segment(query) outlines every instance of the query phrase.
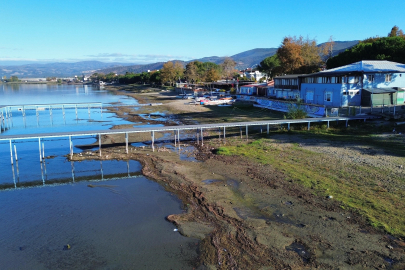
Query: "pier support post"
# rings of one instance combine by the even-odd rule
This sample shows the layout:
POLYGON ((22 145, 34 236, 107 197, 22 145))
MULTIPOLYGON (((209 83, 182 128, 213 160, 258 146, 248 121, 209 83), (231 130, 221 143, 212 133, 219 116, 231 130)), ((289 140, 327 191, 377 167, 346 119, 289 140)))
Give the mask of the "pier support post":
POLYGON ((70 155, 70 159, 72 159, 73 155, 73 150, 71 136, 69 136, 69 145, 70 155))
POLYGON ((76 120, 77 119, 78 119, 77 105, 75 105, 76 120))
POLYGON ((329 130, 329 121, 327 121, 327 127, 329 130))
POLYGON ((180 130, 177 130, 177 139, 180 147, 180 130))
POLYGON ((308 122, 308 130, 310 130, 310 122, 308 122))
POLYGON ((290 129, 290 123, 288 123, 288 132, 290 129))
POLYGON ((125 133, 126 148, 126 152, 128 155, 128 133, 125 133))
POLYGON ((226 132, 226 128, 224 125, 223 130, 223 136, 225 142, 226 132))
POLYGON ((10 144, 10 153, 11 161, 11 165, 13 165, 13 159, 12 148, 12 144, 11 140, 9 140, 10 144))
POLYGON ((152 147, 153 153, 154 151, 154 131, 151 132, 152 147))
POLYGON ((44 145, 44 143, 42 143, 42 153, 43 161, 45 158, 44 145))
POLYGON ((98 134, 99 144, 99 155, 101 158, 102 153, 101 152, 101 134, 98 134))
POLYGON ((246 124, 246 139, 248 142, 248 126, 246 124))
POLYGON ((196 140, 198 146, 199 144, 199 131, 197 127, 196 134, 196 140))
POLYGON ((269 124, 267 124, 267 135, 269 135, 269 124))
POLYGON ((204 129, 200 128, 201 138, 201 143, 202 147, 204 144, 203 139, 204 141, 203 136, 203 130, 204 129))
POLYGON ((393 110, 393 114, 395 118, 396 110, 396 106, 394 104, 393 110))
POLYGON ((39 154, 40 162, 42 162, 42 154, 41 151, 42 153, 41 148, 41 140, 42 139, 38 138, 39 146, 39 154))
POLYGON ((346 127, 348 127, 348 119, 346 119, 346 127))

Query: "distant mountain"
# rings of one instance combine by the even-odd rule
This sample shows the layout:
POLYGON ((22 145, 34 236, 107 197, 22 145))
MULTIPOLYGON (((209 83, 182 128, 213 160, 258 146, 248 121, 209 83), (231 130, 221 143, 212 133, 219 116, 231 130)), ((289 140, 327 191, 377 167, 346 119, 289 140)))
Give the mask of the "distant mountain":
MULTIPOLYGON (((138 73, 145 72, 149 70, 158 70, 162 69, 163 65, 166 62, 158 62, 156 63, 140 65, 120 66, 113 67, 101 69, 96 71, 98 73, 102 73, 106 74, 111 73, 124 74, 127 72, 138 73)), ((174 60, 172 61, 181 62, 185 66, 185 62, 178 60, 174 60)))
MULTIPOLYGON (((81 61, 83 62, 69 63, 57 63, 35 64, 31 64, 16 66, 0 66, 0 76, 5 76, 9 77, 14 75, 20 78, 37 77, 66 77, 83 74, 103 73, 107 74, 111 72, 119 74, 124 74, 128 72, 138 73, 150 70, 160 70, 163 66, 164 62, 160 62, 148 64, 140 65, 117 63, 107 63, 96 61, 81 61)), ((237 64, 236 68, 239 69, 249 68, 259 63, 264 59, 275 54, 278 48, 257 48, 230 56, 237 64)), ((333 55, 335 55, 358 44, 358 41, 335 41, 333 49, 333 55)), ((189 62, 197 60, 203 62, 212 62, 219 64, 223 62, 226 57, 211 56, 193 60, 186 62, 180 61, 184 66, 189 62)), ((321 46, 325 43, 317 45, 321 46)))
POLYGON ((83 62, 69 63, 57 63, 35 64, 31 64, 16 66, 0 66, 0 75, 9 77, 12 76, 16 76, 20 78, 45 77, 67 77, 76 75, 80 75, 83 73, 92 73, 97 70, 109 67, 118 66, 122 67, 127 64, 119 63, 107 63, 96 61, 81 61, 83 62))
MULTIPOLYGON (((249 68, 260 63, 264 59, 275 54, 278 48, 258 48, 250 50, 230 56, 237 64, 236 68, 239 69, 249 68)), ((136 73, 145 72, 148 70, 160 70, 163 66, 163 62, 158 63, 143 65, 137 65, 122 67, 116 67, 98 70, 97 72, 106 74, 112 72, 120 74, 124 74, 127 72, 131 72, 136 73)), ((360 41, 335 41, 333 49, 333 56, 352 47, 360 41)), ((218 64, 222 63, 226 57, 211 56, 193 60, 186 62, 180 61, 185 65, 189 62, 195 61, 208 62, 212 62, 218 64)), ((322 43, 317 46, 320 47, 326 43, 322 43)))

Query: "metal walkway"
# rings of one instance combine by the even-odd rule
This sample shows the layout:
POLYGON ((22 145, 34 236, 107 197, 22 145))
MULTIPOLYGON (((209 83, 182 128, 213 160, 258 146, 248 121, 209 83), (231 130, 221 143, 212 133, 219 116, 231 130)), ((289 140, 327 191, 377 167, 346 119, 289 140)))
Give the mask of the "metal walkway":
POLYGON ((311 123, 318 123, 325 122, 329 125, 330 122, 343 121, 347 124, 349 120, 364 120, 374 118, 369 116, 359 116, 355 117, 329 117, 317 118, 295 119, 269 120, 249 122, 239 122, 225 123, 205 124, 189 125, 171 126, 153 127, 135 128, 127 129, 105 130, 78 131, 70 132, 44 133, 17 135, 4 135, 0 136, 0 141, 9 140, 17 140, 45 138, 71 137, 78 136, 90 136, 114 134, 124 134, 146 132, 164 132, 171 131, 194 130, 236 127, 263 126, 285 125, 290 126, 290 124, 307 124, 309 129, 311 123))

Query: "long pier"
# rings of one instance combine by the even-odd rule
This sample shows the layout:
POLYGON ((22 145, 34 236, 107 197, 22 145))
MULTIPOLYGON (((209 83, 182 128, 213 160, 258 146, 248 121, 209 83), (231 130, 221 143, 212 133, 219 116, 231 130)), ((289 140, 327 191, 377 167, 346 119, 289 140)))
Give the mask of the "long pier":
MULTIPOLYGON (((225 138, 226 136, 226 128, 239 127, 241 136, 242 138, 242 126, 245 130, 246 139, 248 139, 249 127, 257 126, 266 127, 267 129, 267 134, 269 134, 270 126, 281 125, 286 125, 289 131, 292 124, 306 124, 309 131, 311 123, 327 123, 327 127, 329 128, 330 122, 335 122, 344 121, 347 128, 349 120, 363 120, 375 118, 371 116, 357 116, 353 117, 329 117, 317 118, 295 119, 267 120, 262 121, 240 122, 206 124, 171 126, 154 127, 132 128, 128 129, 106 130, 76 131, 72 132, 42 133, 18 135, 6 135, 0 136, 0 141, 9 141, 10 147, 11 164, 13 164, 13 152, 12 141, 32 139, 38 139, 39 147, 39 158, 42 163, 44 156, 44 144, 41 145, 41 139, 69 137, 70 152, 70 156, 73 157, 73 148, 72 137, 94 136, 98 136, 99 140, 99 152, 101 157, 101 135, 121 134, 125 135, 126 153, 128 153, 128 134, 147 132, 151 133, 152 148, 154 152, 154 146, 155 132, 174 132, 174 139, 175 145, 180 142, 180 131, 196 130, 196 136, 197 142, 201 141, 202 145, 204 139, 203 134, 203 130, 217 129, 219 132, 219 136, 225 138)), ((15 155, 17 156, 15 145, 14 144, 15 155)))

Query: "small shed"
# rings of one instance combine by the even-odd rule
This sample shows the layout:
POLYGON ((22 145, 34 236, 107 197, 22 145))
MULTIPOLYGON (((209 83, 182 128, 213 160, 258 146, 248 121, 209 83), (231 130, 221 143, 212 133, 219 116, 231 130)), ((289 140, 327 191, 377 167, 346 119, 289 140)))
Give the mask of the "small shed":
POLYGON ((399 91, 393 88, 364 88, 363 90, 362 88, 361 101, 361 105, 364 106, 377 106, 392 105, 396 105, 398 104, 397 97, 397 92, 399 91))

